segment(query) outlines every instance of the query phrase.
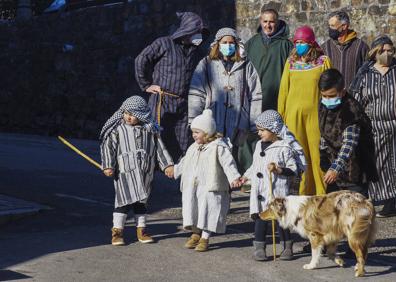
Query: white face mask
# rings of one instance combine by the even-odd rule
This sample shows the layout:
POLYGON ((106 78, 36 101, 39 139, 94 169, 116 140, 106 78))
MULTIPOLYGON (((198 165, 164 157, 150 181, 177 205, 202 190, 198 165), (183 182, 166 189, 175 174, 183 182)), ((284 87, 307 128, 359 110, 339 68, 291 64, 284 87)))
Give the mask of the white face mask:
POLYGON ((195 34, 191 36, 191 43, 196 46, 199 46, 202 42, 203 41, 202 34, 200 33, 196 34, 195 34))

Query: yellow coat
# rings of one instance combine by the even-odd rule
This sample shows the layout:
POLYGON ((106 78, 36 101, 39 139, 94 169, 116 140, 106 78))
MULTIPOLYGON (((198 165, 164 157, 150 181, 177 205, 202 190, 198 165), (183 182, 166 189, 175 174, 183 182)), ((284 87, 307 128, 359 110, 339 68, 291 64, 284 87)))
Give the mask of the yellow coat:
POLYGON ((301 195, 318 195, 325 194, 326 189, 323 180, 324 175, 320 167, 320 155, 319 151, 320 135, 318 116, 318 111, 320 100, 320 93, 318 87, 318 81, 320 76, 323 71, 331 67, 330 59, 326 56, 321 56, 316 65, 302 64, 294 63, 292 67, 289 58, 285 65, 281 81, 278 102, 278 111, 282 116, 286 125, 296 138, 303 148, 308 165, 306 170, 303 175, 299 191, 301 195))

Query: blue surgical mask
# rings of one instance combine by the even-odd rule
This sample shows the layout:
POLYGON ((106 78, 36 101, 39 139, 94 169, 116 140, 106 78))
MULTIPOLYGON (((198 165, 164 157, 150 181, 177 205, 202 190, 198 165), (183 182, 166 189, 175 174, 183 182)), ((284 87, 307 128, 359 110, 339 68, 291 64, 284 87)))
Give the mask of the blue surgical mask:
POLYGON ((321 103, 328 109, 333 109, 337 107, 337 106, 341 104, 341 97, 327 98, 322 97, 321 99, 321 103))
POLYGON ((299 56, 303 56, 309 51, 310 47, 310 45, 306 43, 297 43, 296 46, 296 51, 299 56))
POLYGON ((202 35, 203 34, 199 33, 197 34, 196 34, 192 36, 191 37, 191 43, 196 46, 198 46, 202 43, 203 39, 202 35))
POLYGON ((234 54, 235 52, 235 44, 226 44, 228 43, 224 44, 220 43, 220 51, 223 55, 224 56, 230 56, 234 54))

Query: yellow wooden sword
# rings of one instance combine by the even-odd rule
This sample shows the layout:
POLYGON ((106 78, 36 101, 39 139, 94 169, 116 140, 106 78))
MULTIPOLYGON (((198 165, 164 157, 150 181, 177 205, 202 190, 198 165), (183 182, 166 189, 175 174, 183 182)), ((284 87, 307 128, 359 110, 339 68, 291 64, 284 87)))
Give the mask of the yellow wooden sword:
POLYGON ((64 137, 59 136, 58 135, 58 139, 63 143, 74 151, 88 161, 95 166, 101 170, 103 170, 102 169, 101 165, 91 158, 82 152, 73 145, 63 138, 64 137))

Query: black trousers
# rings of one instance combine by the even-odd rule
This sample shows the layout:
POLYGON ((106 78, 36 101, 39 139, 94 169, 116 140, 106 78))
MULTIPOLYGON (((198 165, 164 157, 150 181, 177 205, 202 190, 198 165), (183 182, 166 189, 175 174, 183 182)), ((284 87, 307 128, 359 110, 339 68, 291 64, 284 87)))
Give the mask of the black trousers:
POLYGON ((326 193, 329 193, 337 191, 346 190, 357 192, 368 198, 368 183, 356 184, 354 184, 350 186, 341 187, 339 186, 335 183, 331 184, 330 183, 327 187, 326 193))
MULTIPOLYGON (((269 221, 264 221, 260 219, 256 219, 255 222, 255 241, 264 242, 266 242, 267 228, 270 223, 269 221)), ((284 229, 277 224, 277 229, 280 237, 280 241, 290 241, 291 239, 291 234, 289 229, 284 229)))
POLYGON ((121 206, 123 207, 118 207, 114 209, 114 212, 119 213, 128 214, 132 209, 134 213, 135 214, 145 214, 147 213, 147 209, 145 204, 140 202, 136 202, 134 203, 129 205, 121 206))

